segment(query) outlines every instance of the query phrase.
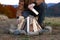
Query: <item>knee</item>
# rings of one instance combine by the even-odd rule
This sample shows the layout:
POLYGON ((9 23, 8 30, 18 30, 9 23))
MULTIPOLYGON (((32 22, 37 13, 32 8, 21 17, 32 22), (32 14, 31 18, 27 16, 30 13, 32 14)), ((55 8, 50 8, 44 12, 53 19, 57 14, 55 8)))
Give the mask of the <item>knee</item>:
POLYGON ((24 16, 26 18, 28 15, 29 17, 29 11, 23 11, 22 16, 24 16))

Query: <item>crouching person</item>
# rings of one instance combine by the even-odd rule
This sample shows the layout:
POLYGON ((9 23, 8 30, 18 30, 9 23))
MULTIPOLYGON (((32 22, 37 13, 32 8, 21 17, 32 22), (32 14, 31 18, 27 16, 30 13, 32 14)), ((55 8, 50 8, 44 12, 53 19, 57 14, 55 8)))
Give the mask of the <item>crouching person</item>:
MULTIPOLYGON (((37 19, 40 28, 41 27, 43 29, 44 27, 42 25, 43 24, 44 16, 45 16, 45 13, 44 12, 45 12, 45 6, 44 5, 45 5, 45 3, 44 0, 19 0, 19 6, 17 11, 17 18, 18 20, 21 20, 17 22, 19 23, 18 25, 18 28, 17 29, 18 31, 15 31, 16 33, 15 34, 20 34, 21 31, 18 30, 22 30, 22 28, 24 28, 24 27, 22 27, 23 25, 22 24, 24 24, 24 19, 30 16, 29 15, 35 16, 34 17, 38 16, 38 20, 37 19), (19 19, 19 18, 21 18, 19 19), (21 24, 19 25, 19 24, 21 24), (23 20, 22 20, 23 19, 23 20), (20 23, 21 22, 21 23, 20 23)), ((23 31, 24 33, 28 33, 25 30, 23 31)), ((34 20, 36 20, 35 18, 34 20)), ((28 29, 27 27, 26 29, 28 29)), ((33 28, 34 29, 35 27, 33 28)), ((32 28, 31 29, 32 29, 32 28)), ((27 30, 28 31, 28 30, 27 30)))

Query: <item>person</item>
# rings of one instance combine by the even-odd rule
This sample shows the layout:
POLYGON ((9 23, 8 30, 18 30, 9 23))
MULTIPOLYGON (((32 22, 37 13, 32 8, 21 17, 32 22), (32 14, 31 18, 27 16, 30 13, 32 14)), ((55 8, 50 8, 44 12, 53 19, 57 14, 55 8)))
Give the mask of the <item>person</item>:
POLYGON ((42 26, 45 15, 45 11, 46 7, 45 2, 44 0, 19 0, 19 4, 17 12, 17 18, 20 16, 24 16, 24 18, 28 17, 29 15, 33 15, 34 17, 38 16, 38 20, 37 20, 40 26, 44 29, 43 24, 42 26), (37 13, 39 14, 35 14, 32 9, 33 9, 34 7, 35 11, 39 11, 37 13))

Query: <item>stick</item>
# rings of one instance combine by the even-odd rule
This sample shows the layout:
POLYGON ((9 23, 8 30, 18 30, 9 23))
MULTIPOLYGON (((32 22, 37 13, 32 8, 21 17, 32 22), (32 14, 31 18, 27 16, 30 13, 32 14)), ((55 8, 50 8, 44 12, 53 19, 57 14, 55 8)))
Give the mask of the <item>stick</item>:
POLYGON ((29 34, 29 17, 27 17, 27 31, 29 34))

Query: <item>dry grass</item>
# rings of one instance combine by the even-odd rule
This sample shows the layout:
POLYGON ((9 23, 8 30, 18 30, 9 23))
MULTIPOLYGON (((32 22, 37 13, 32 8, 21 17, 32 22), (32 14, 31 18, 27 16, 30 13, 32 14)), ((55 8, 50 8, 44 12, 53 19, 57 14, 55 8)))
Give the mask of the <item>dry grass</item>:
POLYGON ((57 26, 60 26, 60 17, 45 17, 44 24, 45 22, 45 25, 57 26))
MULTIPOLYGON (((4 29, 2 29, 0 28, 0 40, 60 40, 60 27, 57 26, 53 27, 53 31, 52 34, 49 35, 49 34, 38 35, 39 36, 13 35, 13 34, 7 34, 3 32, 8 30, 5 30, 5 28, 9 28, 10 26, 8 25, 8 22, 14 24, 15 25, 16 24, 16 19, 9 19, 8 22, 2 22, 2 21, 0 21, 0 27, 4 28, 4 29), (4 34, 1 33, 2 31, 4 34)), ((53 25, 54 24, 54 25, 60 25, 59 23, 60 23, 60 17, 59 18, 54 18, 52 17, 52 18, 50 18, 46 17, 44 22, 46 25, 53 25)))

